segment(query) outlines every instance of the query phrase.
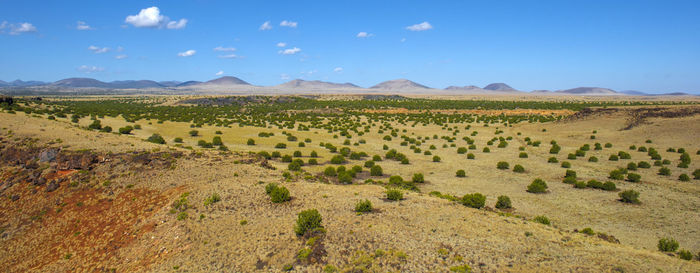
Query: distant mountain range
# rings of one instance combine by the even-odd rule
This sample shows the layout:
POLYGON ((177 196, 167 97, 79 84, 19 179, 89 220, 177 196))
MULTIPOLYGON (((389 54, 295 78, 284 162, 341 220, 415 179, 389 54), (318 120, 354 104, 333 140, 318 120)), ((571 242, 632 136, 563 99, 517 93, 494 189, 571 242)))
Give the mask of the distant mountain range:
POLYGON ((14 92, 18 90, 24 90, 31 93, 40 93, 48 90, 53 91, 79 91, 85 89, 106 91, 111 90, 128 90, 132 93, 146 92, 142 90, 164 93, 168 92, 182 94, 190 92, 199 93, 236 94, 241 93, 310 93, 314 92, 339 93, 375 93, 388 92, 422 94, 448 94, 452 95, 467 94, 496 94, 571 95, 606 96, 614 95, 651 96, 667 95, 672 96, 684 96, 692 94, 679 92, 660 94, 651 94, 631 90, 618 92, 611 89, 598 87, 579 87, 570 89, 553 91, 543 90, 535 90, 531 92, 520 91, 504 83, 494 83, 486 85, 482 88, 474 85, 462 86, 452 86, 442 89, 436 89, 405 79, 399 79, 382 82, 371 87, 364 88, 351 83, 337 83, 314 80, 310 81, 297 79, 274 86, 255 86, 239 78, 231 76, 225 76, 204 82, 198 81, 164 81, 158 82, 150 80, 129 80, 105 82, 90 78, 69 78, 50 83, 38 81, 27 81, 17 80, 9 82, 0 81, 0 91, 7 90, 14 92))

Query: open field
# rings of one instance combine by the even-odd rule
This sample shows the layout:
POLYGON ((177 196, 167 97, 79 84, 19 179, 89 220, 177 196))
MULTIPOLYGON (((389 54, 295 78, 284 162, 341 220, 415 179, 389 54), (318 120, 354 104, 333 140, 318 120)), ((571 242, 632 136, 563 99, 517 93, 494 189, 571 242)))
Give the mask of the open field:
POLYGON ((231 98, 155 96, 151 97, 94 97, 21 100, 0 113, 4 165, 0 171, 0 245, 0 261, 8 265, 8 272, 101 270, 174 272, 227 271, 280 271, 289 264, 297 272, 318 272, 335 267, 339 272, 445 272, 466 265, 474 272, 532 271, 583 272, 698 272, 700 265, 695 255, 690 262, 679 259, 677 251, 663 252, 656 248, 660 238, 674 238, 684 250, 700 255, 700 107, 696 101, 636 100, 514 100, 425 97, 380 99, 337 96, 301 97, 235 97, 231 98), (41 151, 60 147, 62 153, 94 153, 98 159, 89 164, 61 167, 61 160, 35 162, 41 151), (308 209, 319 210, 325 232, 294 235, 293 227, 299 212, 308 209), (264 189, 271 181, 289 189, 291 200, 273 204, 264 189), (44 181, 56 181, 57 188, 47 192, 48 183, 28 183, 23 175, 37 169, 44 181), (544 193, 528 193, 528 185, 540 178, 548 184, 544 193), (354 212, 356 203, 367 198, 375 209, 366 214, 354 212), (469 207, 468 194, 480 193, 487 197, 483 206, 469 207), (639 203, 621 202, 620 193, 631 190, 639 194, 639 203), (387 189, 401 189, 404 200, 387 200, 387 189), (509 196, 513 208, 497 207, 498 196, 509 196), (614 183, 614 189, 600 189, 589 180, 614 183), (382 175, 370 175, 370 166, 381 166, 382 175), (175 205, 182 197, 191 204, 183 209, 175 205), (551 224, 537 223, 538 216, 545 216, 551 224), (11 155, 26 153, 27 160, 19 160, 11 155), (219 200, 202 205, 216 193, 219 200), (566 182, 567 170, 576 172, 566 182), (592 228, 588 235, 577 231, 592 228), (108 125, 112 132, 99 132, 108 125), (26 151, 9 153, 10 148, 26 151), (424 178, 412 181, 417 173, 424 178), (308 248, 308 257, 299 254, 308 248), (147 160, 135 155, 147 154, 147 160))

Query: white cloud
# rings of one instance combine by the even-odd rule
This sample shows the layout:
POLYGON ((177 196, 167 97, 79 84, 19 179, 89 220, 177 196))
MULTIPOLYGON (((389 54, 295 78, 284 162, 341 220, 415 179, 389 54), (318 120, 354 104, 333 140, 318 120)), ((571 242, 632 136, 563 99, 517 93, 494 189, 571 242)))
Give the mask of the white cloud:
POLYGON ((94 30, 94 28, 93 28, 86 23, 87 22, 81 21, 77 21, 77 24, 76 29, 79 30, 94 30))
POLYGON ((128 58, 128 55, 124 54, 119 55, 115 56, 116 57, 114 58, 119 60, 128 58))
POLYGON ((406 41, 406 38, 402 38, 400 41, 401 43, 402 41, 402 43, 406 41))
POLYGON ((280 26, 287 27, 296 28, 298 24, 299 23, 285 20, 280 23, 280 26))
POLYGON ((285 47, 287 44, 284 42, 279 42, 278 44, 277 42, 277 47, 285 47))
POLYGON ((279 54, 288 55, 292 55, 297 53, 301 51, 301 49, 296 47, 292 48, 290 48, 278 51, 279 54))
POLYGON ((281 74, 280 77, 282 80, 286 80, 290 79, 290 76, 287 74, 281 74))
POLYGON ((111 49, 107 47, 99 47, 92 45, 88 47, 88 51, 89 50, 96 54, 99 54, 108 52, 111 49))
POLYGON ((167 29, 181 29, 185 27, 188 21, 188 20, 183 18, 178 21, 171 21, 166 24, 167 29))
POLYGON ((239 56, 235 54, 228 54, 224 55, 219 55, 218 58, 227 59, 232 59, 239 58, 239 56))
POLYGON ((219 76, 224 74, 224 71, 220 71, 214 74, 217 76, 219 76))
POLYGON ((267 21, 263 23, 259 28, 259 30, 268 30, 272 29, 272 27, 270 23, 270 21, 267 21))
POLYGON ((406 27, 407 30, 414 31, 423 31, 432 29, 434 27, 428 22, 426 21, 419 24, 416 24, 406 27))
POLYGON ((361 38, 366 38, 374 36, 375 35, 370 33, 364 32, 359 32, 356 36, 356 37, 361 38))
POLYGON ((23 23, 16 24, 12 23, 8 23, 7 21, 3 21, 0 25, 0 34, 4 34, 5 33, 5 29, 9 29, 9 34, 12 35, 18 35, 24 33, 36 32, 37 28, 30 23, 25 22, 23 23))
POLYGON ((341 67, 337 67, 333 69, 334 72, 339 73, 343 71, 343 68, 341 67))
POLYGON ((230 47, 226 47, 218 46, 212 50, 216 51, 231 52, 236 51, 236 48, 230 47))
POLYGON ((187 19, 183 19, 172 21, 166 16, 160 14, 159 8, 155 6, 140 10, 139 14, 135 15, 130 15, 126 17, 125 22, 134 26, 135 27, 160 28, 166 27, 168 29, 181 29, 185 27, 187 23, 187 19))
POLYGON ((104 71, 104 68, 95 66, 82 65, 76 69, 78 70, 76 71, 82 72, 88 74, 93 73, 100 72, 104 71))
POLYGON ((183 57, 187 57, 195 55, 196 51, 197 50, 186 50, 188 51, 181 52, 177 54, 178 56, 183 57))

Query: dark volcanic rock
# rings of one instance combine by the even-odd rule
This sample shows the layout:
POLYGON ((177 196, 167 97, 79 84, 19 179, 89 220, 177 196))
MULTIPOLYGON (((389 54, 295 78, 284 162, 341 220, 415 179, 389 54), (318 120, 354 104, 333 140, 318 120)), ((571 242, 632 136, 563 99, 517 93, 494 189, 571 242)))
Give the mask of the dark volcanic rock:
POLYGON ((47 192, 51 192, 54 191, 59 188, 59 184, 57 182, 53 181, 51 182, 47 185, 46 190, 47 192))
POLYGON ((48 149, 42 150, 40 154, 39 155, 39 161, 42 162, 51 162, 55 160, 58 154, 59 150, 55 148, 50 148, 48 149))

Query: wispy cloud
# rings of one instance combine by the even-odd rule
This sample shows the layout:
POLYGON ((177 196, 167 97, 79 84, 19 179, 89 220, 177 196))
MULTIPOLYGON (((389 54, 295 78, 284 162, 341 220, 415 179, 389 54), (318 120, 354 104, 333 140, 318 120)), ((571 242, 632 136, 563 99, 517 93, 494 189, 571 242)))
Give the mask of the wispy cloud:
POLYGON ((277 42, 277 47, 285 47, 287 44, 284 42, 279 42, 278 44, 277 42))
POLYGON ((188 22, 187 19, 183 19, 171 21, 168 16, 161 15, 160 11, 158 7, 153 6, 145 9, 141 9, 139 13, 135 15, 130 15, 125 18, 125 23, 133 25, 135 27, 155 28, 180 29, 184 28, 188 22))
POLYGON ((218 58, 227 59, 232 59, 239 58, 239 56, 235 54, 227 54, 223 55, 219 55, 218 58))
POLYGON ((224 71, 221 70, 216 73, 215 74, 216 76, 220 76, 224 74, 224 71))
POLYGON ((280 26, 287 27, 296 28, 298 24, 297 22, 289 21, 285 20, 280 23, 280 26))
POLYGON ((120 60, 128 58, 128 55, 124 54, 119 55, 115 56, 115 60, 116 59, 120 60))
POLYGON ((341 67, 337 67, 333 69, 334 72, 339 73, 343 71, 343 68, 341 67))
POLYGON ((259 28, 259 30, 268 30, 272 29, 272 27, 270 23, 270 21, 267 21, 263 23, 259 28))
POLYGON ((401 43, 402 41, 402 43, 406 41, 406 38, 402 38, 400 41, 401 43))
POLYGON ((30 23, 25 22, 16 24, 12 23, 8 23, 7 21, 3 21, 0 25, 0 34, 4 34, 6 31, 6 29, 9 30, 8 34, 13 35, 17 35, 25 33, 37 32, 37 28, 33 25, 30 23))
POLYGON ((426 21, 424 22, 406 27, 407 30, 414 31, 423 31, 432 29, 434 27, 428 22, 426 21))
POLYGON ((86 22, 82 21, 77 21, 77 24, 76 29, 79 30, 94 30, 94 28, 88 25, 86 22))
POLYGON ((104 70, 104 68, 95 66, 81 65, 76 70, 80 72, 82 72, 88 74, 105 71, 104 70))
POLYGON ((280 79, 285 80, 289 80, 290 78, 291 77, 287 74, 284 74, 284 73, 280 75, 280 79))
POLYGON ((294 48, 290 48, 278 51, 279 54, 288 55, 292 55, 297 53, 301 51, 301 49, 296 47, 292 47, 294 48))
POLYGON ((196 50, 186 50, 188 51, 181 52, 177 54, 178 56, 183 57, 188 57, 192 56, 196 54, 196 50))
POLYGON ((374 36, 375 35, 370 33, 364 32, 359 32, 356 36, 356 37, 361 38, 366 38, 374 36))
POLYGON ((106 53, 106 52, 110 51, 110 48, 106 47, 100 47, 92 45, 88 47, 88 51, 89 50, 96 54, 106 53))
POLYGON ((214 51, 227 52, 231 52, 236 51, 236 48, 230 47, 226 47, 218 46, 213 49, 214 51))

